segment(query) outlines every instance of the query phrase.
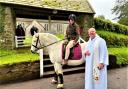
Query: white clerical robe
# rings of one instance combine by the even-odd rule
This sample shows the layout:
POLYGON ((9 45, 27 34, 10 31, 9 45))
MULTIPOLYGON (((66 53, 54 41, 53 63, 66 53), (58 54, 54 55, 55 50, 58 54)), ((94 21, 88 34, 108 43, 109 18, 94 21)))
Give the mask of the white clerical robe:
POLYGON ((90 56, 86 56, 85 59, 86 63, 85 67, 86 65, 85 70, 85 89, 107 89, 107 73, 108 57, 108 53, 106 44, 105 40, 100 37, 97 35, 96 36, 94 39, 91 40, 90 38, 89 41, 88 40, 87 44, 85 48, 85 51, 89 50, 90 54, 91 52, 90 56), (96 65, 98 64, 94 64, 94 60, 97 60, 98 63, 102 63, 104 64, 104 68, 100 70, 98 70, 99 76, 99 80, 97 80, 93 79, 93 71, 94 71, 93 69, 95 65, 98 66, 96 65), (96 55, 98 56, 93 56, 96 55))

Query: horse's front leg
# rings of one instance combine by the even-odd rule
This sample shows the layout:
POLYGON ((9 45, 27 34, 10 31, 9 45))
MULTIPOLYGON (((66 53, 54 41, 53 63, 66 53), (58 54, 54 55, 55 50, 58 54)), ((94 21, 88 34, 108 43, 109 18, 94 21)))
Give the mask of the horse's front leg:
POLYGON ((57 84, 58 82, 58 76, 56 72, 55 71, 54 76, 51 82, 53 84, 57 84))
POLYGON ((64 82, 63 78, 63 74, 61 73, 58 74, 59 79, 57 87, 57 89, 63 89, 64 88, 64 84, 63 84, 64 82))
POLYGON ((62 83, 64 83, 63 76, 63 72, 61 63, 55 63, 54 66, 55 71, 58 77, 58 82, 57 89, 63 89, 64 88, 64 84, 62 83))

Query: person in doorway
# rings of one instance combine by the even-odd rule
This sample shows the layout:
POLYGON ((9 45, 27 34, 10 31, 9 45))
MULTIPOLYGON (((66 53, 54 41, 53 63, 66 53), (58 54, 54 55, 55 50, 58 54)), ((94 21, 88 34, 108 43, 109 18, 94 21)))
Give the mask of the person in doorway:
POLYGON ((36 33, 38 33, 38 28, 34 26, 30 29, 30 32, 32 36, 36 33))
POLYGON ((20 24, 18 24, 16 30, 15 29, 16 36, 25 36, 25 31, 22 25, 20 24))
POLYGON ((72 14, 70 14, 68 18, 69 21, 69 25, 67 27, 65 36, 66 40, 64 43, 65 44, 66 44, 65 58, 63 60, 62 64, 65 65, 66 65, 70 54, 70 50, 77 42, 79 38, 80 33, 79 29, 80 31, 79 27, 76 22, 76 15, 72 14))
POLYGON ((104 39, 102 38, 97 34, 96 35, 96 31, 95 28, 91 28, 88 30, 88 34, 90 38, 89 39, 85 48, 85 61, 86 59, 85 79, 86 80, 85 83, 85 89, 107 89, 107 73, 108 57, 108 53, 106 43, 104 39))

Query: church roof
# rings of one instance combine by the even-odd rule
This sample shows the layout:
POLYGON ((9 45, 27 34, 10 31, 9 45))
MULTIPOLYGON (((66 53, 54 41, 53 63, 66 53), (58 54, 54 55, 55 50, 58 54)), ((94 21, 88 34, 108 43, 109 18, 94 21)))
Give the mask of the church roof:
POLYGON ((54 9, 60 10, 71 11, 77 12, 90 13, 95 13, 91 6, 87 0, 0 0, 0 3, 10 4, 17 5, 23 5, 33 7, 43 8, 54 9))

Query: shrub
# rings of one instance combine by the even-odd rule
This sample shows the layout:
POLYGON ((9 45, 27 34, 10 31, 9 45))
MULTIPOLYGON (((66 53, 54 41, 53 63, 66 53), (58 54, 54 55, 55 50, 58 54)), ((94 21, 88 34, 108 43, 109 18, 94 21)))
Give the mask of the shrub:
POLYGON ((109 21, 98 18, 95 18, 94 20, 94 24, 96 29, 103 30, 107 31, 114 32, 121 34, 128 35, 128 26, 122 25, 117 23, 113 23, 109 21))
POLYGON ((98 34, 105 39, 108 47, 119 47, 123 46, 127 47, 128 45, 128 36, 122 34, 118 34, 113 32, 103 31, 99 30, 101 31, 97 31, 98 34))

